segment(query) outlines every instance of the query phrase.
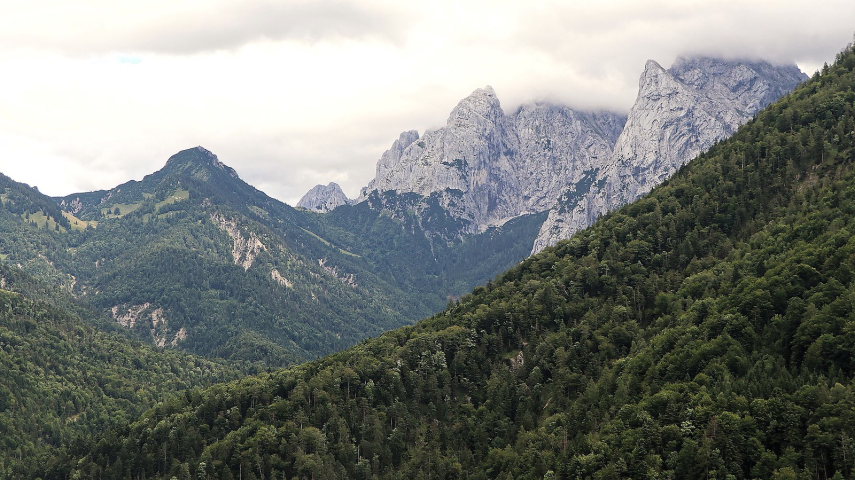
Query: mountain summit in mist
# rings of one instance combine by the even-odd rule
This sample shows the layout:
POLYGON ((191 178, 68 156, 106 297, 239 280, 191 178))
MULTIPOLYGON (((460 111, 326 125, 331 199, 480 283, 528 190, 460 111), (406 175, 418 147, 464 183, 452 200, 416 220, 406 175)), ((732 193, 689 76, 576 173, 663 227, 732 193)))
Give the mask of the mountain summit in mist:
MULTIPOLYGON (((775 65, 765 62, 695 57, 678 59, 670 69, 665 69, 650 59, 639 80, 639 94, 628 116, 604 111, 586 112, 559 105, 540 103, 523 105, 513 112, 505 114, 492 87, 477 89, 453 109, 444 127, 420 134, 412 130, 403 132, 377 162, 376 174, 356 199, 395 216, 398 211, 418 212, 423 216, 436 217, 438 207, 450 221, 427 233, 451 241, 455 238, 474 234, 522 215, 549 212, 530 250, 538 251, 591 224, 596 218, 638 197, 671 176, 681 165, 726 137, 767 105, 784 95, 807 78, 797 67, 775 65)), ((329 200, 329 205, 342 204, 342 197, 329 200)))

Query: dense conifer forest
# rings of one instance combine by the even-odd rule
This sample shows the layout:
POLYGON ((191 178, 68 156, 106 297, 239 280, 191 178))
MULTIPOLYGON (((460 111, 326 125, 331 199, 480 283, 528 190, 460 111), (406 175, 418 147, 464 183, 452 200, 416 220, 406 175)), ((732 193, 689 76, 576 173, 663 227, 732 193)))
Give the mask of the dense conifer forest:
POLYGON ((148 407, 183 389, 237 378, 239 369, 224 364, 173 352, 164 351, 133 341, 120 334, 106 332, 81 319, 78 313, 87 313, 81 306, 69 311, 55 305, 75 306, 62 295, 15 269, 0 265, 0 383, 0 478, 36 478, 34 472, 54 468, 62 459, 62 452, 71 445, 82 445, 107 428, 127 424, 148 407))
POLYGON ((855 52, 850 46, 834 63, 640 200, 609 215, 589 229, 529 259, 433 317, 314 362, 205 389, 192 390, 156 406, 127 427, 110 430, 94 446, 79 449, 79 460, 47 474, 58 478, 259 479, 446 479, 695 478, 738 479, 854 478, 855 472, 855 221, 855 52))

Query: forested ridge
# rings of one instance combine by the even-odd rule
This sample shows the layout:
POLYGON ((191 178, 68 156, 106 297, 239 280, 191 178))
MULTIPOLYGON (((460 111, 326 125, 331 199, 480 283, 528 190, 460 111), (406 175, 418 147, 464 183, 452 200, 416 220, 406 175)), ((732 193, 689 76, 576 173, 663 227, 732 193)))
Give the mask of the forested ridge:
POLYGON ((478 234, 450 241, 430 239, 415 217, 397 221, 367 205, 347 206, 325 215, 295 209, 264 194, 242 180, 210 152, 198 146, 172 155, 163 168, 139 181, 129 181, 110 190, 77 194, 54 199, 0 174, 0 259, 17 266, 92 308, 115 325, 121 316, 134 312, 133 321, 123 320, 129 334, 162 346, 201 355, 281 367, 305 361, 352 346, 360 340, 406 324, 441 310, 449 301, 525 258, 544 215, 528 215, 478 234), (157 310, 157 322, 150 315, 157 310))
POLYGON ((66 305, 66 300, 19 270, 0 264, 0 413, 0 478, 33 478, 37 472, 50 471, 67 458, 62 455, 69 446, 87 444, 93 436, 110 427, 125 425, 150 406, 183 389, 238 378, 238 368, 176 352, 164 352, 114 333, 103 332, 74 313, 55 306, 66 305))
POLYGON ((184 394, 151 409, 126 429, 112 430, 69 468, 80 478, 312 478, 467 478, 472 479, 639 478, 796 479, 855 478, 855 359, 855 80, 855 53, 850 46, 835 62, 644 198, 601 219, 593 227, 529 259, 436 316, 308 364, 184 394))

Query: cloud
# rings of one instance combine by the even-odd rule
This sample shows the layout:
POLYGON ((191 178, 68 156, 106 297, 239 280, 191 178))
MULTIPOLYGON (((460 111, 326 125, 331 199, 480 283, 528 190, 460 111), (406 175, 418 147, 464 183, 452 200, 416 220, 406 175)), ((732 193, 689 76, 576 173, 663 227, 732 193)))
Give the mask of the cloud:
POLYGON ((394 6, 341 0, 295 0, 280 2, 269 0, 195 0, 178 2, 161 0, 130 2, 96 0, 85 2, 59 1, 17 2, 11 13, 0 19, 0 41, 18 48, 40 49, 86 55, 124 51, 181 54, 236 49, 255 41, 281 41, 314 42, 353 38, 381 38, 392 40, 398 37, 401 25, 398 11, 394 6))
POLYGON ((667 67, 678 54, 694 54, 798 62, 809 74, 851 41, 855 20, 855 1, 758 1, 610 0, 594 2, 473 0, 465 2, 440 0, 426 4, 400 2, 331 0, 287 2, 237 0, 120 2, 101 0, 74 2, 41 0, 5 6, 0 21, 0 150, 0 171, 54 195, 110 187, 159 169, 173 152, 199 144, 211 149, 245 179, 270 194, 292 204, 315 183, 339 182, 351 197, 373 176, 376 160, 402 130, 441 127, 455 103, 478 87, 493 85, 506 112, 529 100, 548 100, 583 109, 628 110, 635 99, 639 74, 649 57, 667 67))

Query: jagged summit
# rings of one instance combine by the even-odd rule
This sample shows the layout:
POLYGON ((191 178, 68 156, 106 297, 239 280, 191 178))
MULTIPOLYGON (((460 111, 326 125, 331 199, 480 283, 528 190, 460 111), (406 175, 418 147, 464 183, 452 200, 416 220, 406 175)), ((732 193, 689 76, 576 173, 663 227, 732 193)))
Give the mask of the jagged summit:
POLYGON ((760 110, 790 91, 808 77, 794 65, 776 66, 767 62, 728 60, 705 57, 677 58, 672 67, 665 71, 656 61, 648 60, 639 81, 639 91, 624 128, 605 167, 600 175, 598 186, 583 197, 576 196, 551 211, 535 243, 533 251, 538 251, 588 226, 598 217, 643 195, 672 175, 683 165, 732 133, 760 110))
POLYGON ((344 193, 338 184, 331 181, 328 185, 317 185, 308 191, 298 202, 297 207, 323 213, 328 212, 342 205, 350 204, 351 202, 344 193))
MULTIPOLYGON (((518 216, 547 210, 567 186, 581 182, 609 156, 625 120, 623 115, 606 112, 580 112, 565 106, 542 103, 525 105, 508 114, 504 112, 494 90, 488 86, 474 91, 455 106, 444 127, 426 132, 420 138, 415 131, 403 132, 378 161, 376 177, 362 190, 359 201, 365 201, 373 191, 382 197, 385 192, 413 193, 432 198, 462 227, 462 233, 475 233, 518 216)), ((385 209, 400 210, 384 200, 385 209)), ((395 201, 390 194, 389 202, 395 201)))
POLYGON ((377 164, 375 179, 372 179, 367 186, 362 188, 359 196, 356 201, 358 202, 363 200, 369 192, 375 189, 376 179, 380 179, 390 175, 393 170, 397 167, 403 155, 404 151, 420 138, 418 131, 414 130, 409 130, 401 133, 388 150, 383 153, 377 164))
POLYGON ((452 111, 447 121, 447 125, 466 125, 473 115, 483 117, 488 120, 494 119, 499 116, 503 115, 499 100, 491 86, 487 86, 477 89, 458 103, 452 111))
POLYGON ((652 59, 648 59, 645 64, 644 70, 642 74, 642 78, 652 72, 656 72, 665 71, 665 69, 656 61, 652 59))

